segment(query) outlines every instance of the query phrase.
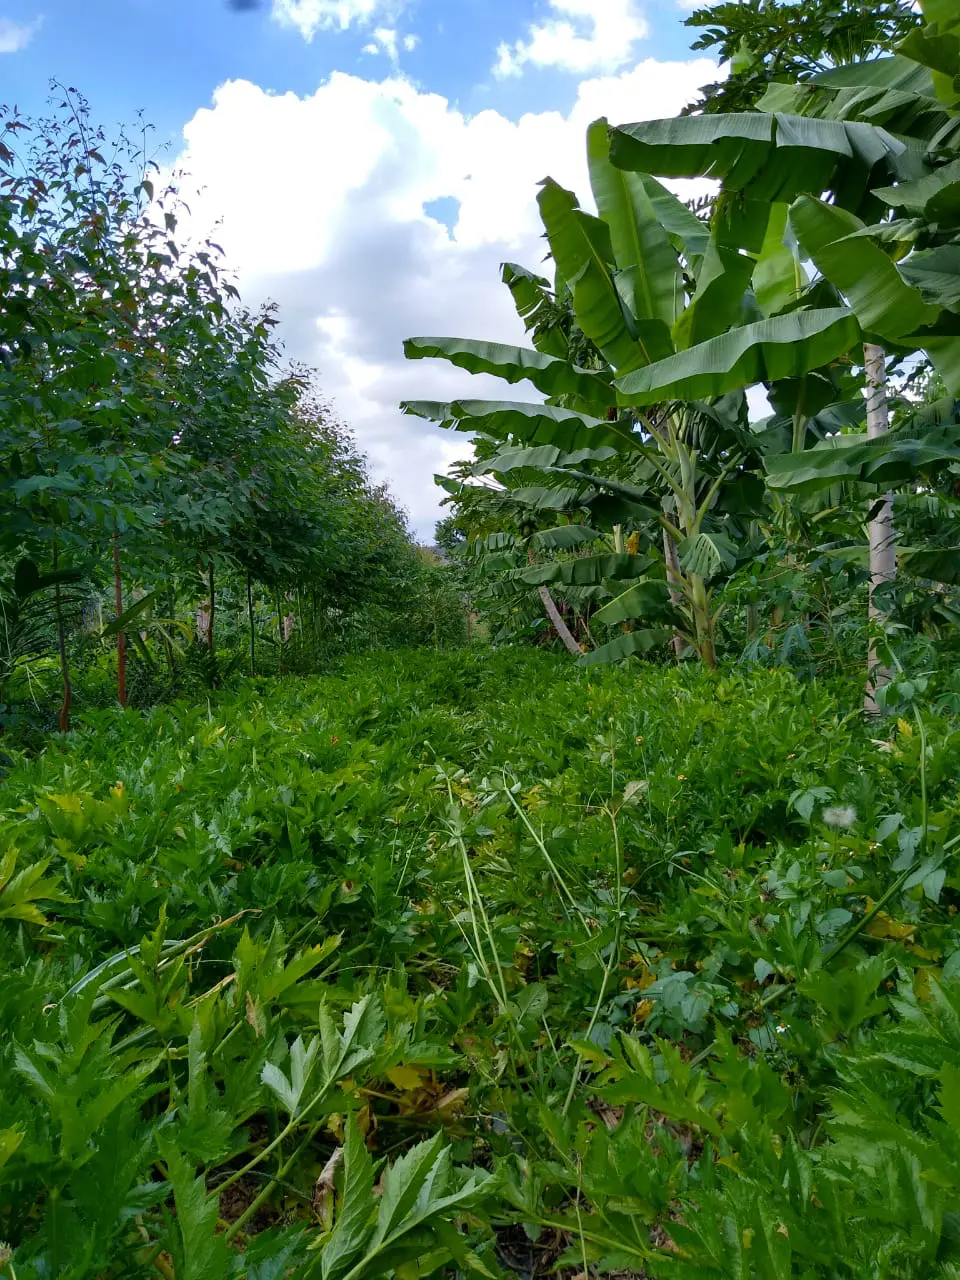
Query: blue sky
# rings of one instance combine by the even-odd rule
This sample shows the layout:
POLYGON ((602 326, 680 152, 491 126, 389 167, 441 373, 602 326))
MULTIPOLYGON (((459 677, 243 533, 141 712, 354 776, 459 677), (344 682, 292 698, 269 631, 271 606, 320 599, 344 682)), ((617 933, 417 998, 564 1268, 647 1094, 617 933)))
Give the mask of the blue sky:
POLYGON ((536 182, 549 172, 590 203, 583 156, 583 130, 599 114, 621 121, 675 114, 717 70, 689 52, 691 33, 675 0, 263 0, 254 8, 237 12, 224 0, 0 0, 0 100, 29 113, 42 111, 52 77, 86 94, 96 119, 109 127, 143 114, 154 125, 163 163, 182 169, 197 232, 216 230, 248 301, 271 296, 279 305, 288 354, 318 368, 320 385, 354 429, 377 477, 389 480, 420 535, 429 538, 440 498, 431 477, 469 449, 465 441, 398 414, 398 400, 489 394, 496 384, 402 359, 401 338, 413 333, 450 333, 512 341, 521 336, 497 274, 504 259, 535 265, 542 256, 535 208, 536 182))

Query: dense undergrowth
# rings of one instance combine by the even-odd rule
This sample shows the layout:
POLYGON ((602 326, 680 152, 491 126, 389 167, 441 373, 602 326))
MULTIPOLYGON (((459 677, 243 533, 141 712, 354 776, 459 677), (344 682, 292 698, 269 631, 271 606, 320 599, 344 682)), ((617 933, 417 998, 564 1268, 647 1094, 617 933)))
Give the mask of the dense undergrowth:
POLYGON ((0 798, 0 1249, 0 1277, 131 1278, 463 1276, 960 1277, 960 924, 956 921, 960 738, 948 680, 922 715, 865 724, 854 685, 801 684, 785 671, 713 675, 690 669, 577 670, 547 653, 419 653, 354 658, 329 677, 252 683, 198 705, 87 712, 39 755, 8 753, 0 798))

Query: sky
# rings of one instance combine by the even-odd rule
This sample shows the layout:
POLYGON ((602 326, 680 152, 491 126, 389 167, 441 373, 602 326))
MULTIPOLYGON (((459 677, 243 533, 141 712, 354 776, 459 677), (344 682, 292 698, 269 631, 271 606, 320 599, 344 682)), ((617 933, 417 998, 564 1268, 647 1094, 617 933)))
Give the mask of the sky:
MULTIPOLYGON (((387 480, 419 539, 430 542, 443 495, 432 479, 470 451, 467 438, 400 413, 400 401, 500 396, 497 382, 432 361, 405 362, 401 343, 408 336, 449 335, 521 343, 524 334, 499 273, 504 260, 539 269, 545 252, 536 205, 537 183, 548 175, 572 189, 590 207, 584 140, 588 123, 603 115, 615 124, 674 115, 719 74, 714 63, 689 51, 695 33, 681 25, 691 0, 0 0, 0 101, 30 114, 43 112, 52 79, 86 95, 95 119, 109 128, 149 120, 157 160, 179 177, 196 234, 214 233, 247 303, 276 302, 286 357, 317 369, 319 387, 353 431, 377 481, 387 480)), ((536 399, 534 388, 520 384, 510 398, 536 399)))

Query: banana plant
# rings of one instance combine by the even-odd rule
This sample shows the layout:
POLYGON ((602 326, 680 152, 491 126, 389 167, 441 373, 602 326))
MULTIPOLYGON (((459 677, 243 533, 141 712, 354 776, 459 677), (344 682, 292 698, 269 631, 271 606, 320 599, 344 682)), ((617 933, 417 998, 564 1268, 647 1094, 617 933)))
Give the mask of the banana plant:
MULTIPOLYGON (((844 68, 821 78, 826 84, 769 90, 759 112, 641 123, 612 131, 611 155, 615 165, 671 177, 720 176, 723 199, 733 196, 771 229, 773 209, 819 278, 789 305, 751 325, 731 328, 718 337, 626 374, 616 384, 623 395, 637 405, 653 404, 665 395, 694 395, 783 378, 804 347, 842 347, 864 367, 868 440, 887 432, 886 358, 926 355, 953 394, 960 388, 960 255, 958 173, 947 144, 957 139, 955 78, 960 70, 957 18, 950 7, 933 2, 926 26, 912 32, 881 71, 844 68), (896 136, 876 124, 878 115, 916 133, 896 136), (780 110, 785 105, 809 111, 801 116, 780 110), (896 86, 906 86, 908 112, 896 86)), ((871 617, 879 619, 875 590, 896 575, 891 490, 876 504, 870 521, 871 617)), ((888 455, 895 478, 904 483, 915 473, 900 441, 888 455)), ((784 489, 795 469, 809 466, 799 456, 802 430, 791 458, 773 461, 784 489)), ((874 685, 886 675, 882 670, 868 677, 865 707, 874 710, 874 685)), ((949 461, 956 429, 943 442, 940 464, 949 461)), ((879 439, 873 457, 888 450, 879 439)))
MULTIPOLYGON (((709 386, 689 396, 665 396, 638 410, 621 391, 621 382, 755 317, 779 295, 791 301, 803 282, 795 258, 752 212, 725 206, 707 224, 650 175, 627 172, 611 164, 609 125, 600 119, 588 130, 587 151, 597 216, 581 209, 574 195, 549 179, 540 186, 539 206, 556 271, 554 283, 510 263, 502 273, 533 342, 533 349, 448 338, 414 338, 404 344, 408 358, 442 358, 467 371, 497 374, 509 383, 531 382, 547 403, 461 400, 450 403, 407 402, 405 410, 500 443, 500 452, 485 458, 484 471, 501 483, 523 449, 523 464, 541 474, 536 488, 567 489, 563 502, 608 508, 597 524, 611 534, 622 519, 611 499, 634 504, 628 526, 660 541, 658 563, 646 576, 643 590, 629 590, 605 620, 654 622, 657 640, 663 635, 665 595, 678 648, 688 645, 711 667, 716 661, 710 583, 736 565, 743 537, 744 496, 752 491, 754 515, 762 486, 744 482, 761 468, 761 452, 748 424, 744 395, 715 395, 709 386)), ((849 345, 856 323, 844 312, 845 336, 807 345, 810 370, 828 363, 849 345)), ((591 661, 617 658, 652 641, 636 629, 589 656, 591 661)))

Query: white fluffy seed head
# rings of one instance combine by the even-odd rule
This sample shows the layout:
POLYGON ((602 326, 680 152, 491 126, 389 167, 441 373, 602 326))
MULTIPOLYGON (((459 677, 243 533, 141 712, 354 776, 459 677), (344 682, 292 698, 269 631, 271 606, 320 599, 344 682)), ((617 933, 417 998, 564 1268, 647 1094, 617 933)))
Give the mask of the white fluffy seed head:
POLYGON ((845 829, 854 825, 857 816, 855 807, 851 805, 837 805, 824 808, 822 815, 824 823, 828 826, 835 829, 845 829))

